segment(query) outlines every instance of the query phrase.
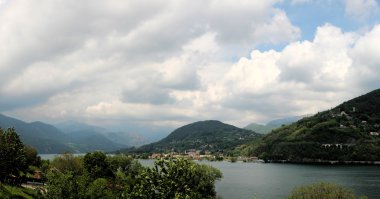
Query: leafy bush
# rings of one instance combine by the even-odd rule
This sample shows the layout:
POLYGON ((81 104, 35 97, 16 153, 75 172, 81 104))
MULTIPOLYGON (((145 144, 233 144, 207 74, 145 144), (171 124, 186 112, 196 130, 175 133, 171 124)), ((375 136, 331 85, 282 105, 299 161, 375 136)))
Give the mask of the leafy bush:
POLYGON ((129 198, 161 198, 165 199, 178 198, 190 198, 194 199, 207 198, 215 198, 216 195, 214 183, 222 177, 222 173, 217 169, 210 166, 197 164, 192 161, 184 159, 176 159, 166 160, 162 159, 156 161, 154 168, 147 168, 141 172, 139 176, 137 176, 135 184, 127 188, 125 194, 129 198))

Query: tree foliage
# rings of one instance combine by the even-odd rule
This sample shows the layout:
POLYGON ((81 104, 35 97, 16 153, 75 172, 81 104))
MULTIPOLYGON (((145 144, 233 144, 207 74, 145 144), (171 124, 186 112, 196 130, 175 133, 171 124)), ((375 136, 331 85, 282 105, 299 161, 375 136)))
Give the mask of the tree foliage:
POLYGON ((24 146, 14 128, 9 128, 5 130, 0 128, 0 181, 4 182, 9 181, 10 177, 13 176, 17 177, 21 175, 19 174, 27 170, 27 163, 26 154, 24 148, 24 146))
POLYGON ((112 172, 111 172, 109 164, 106 160, 106 158, 107 158, 105 154, 99 151, 94 151, 96 152, 88 153, 84 156, 83 161, 84 167, 88 174, 88 175, 94 179, 100 178, 111 177, 112 177, 112 172))
POLYGON ((189 160, 183 159, 176 159, 166 160, 162 159, 156 161, 153 168, 148 168, 144 171, 141 174, 137 179, 135 184, 127 188, 125 195, 131 198, 186 198, 215 198, 216 194, 214 185, 215 181, 220 179, 222 177, 222 173, 218 170, 210 166, 197 164, 189 160))
MULTIPOLYGON (((65 166, 63 170, 51 170, 48 176, 48 190, 47 198, 81 198, 85 199, 90 198, 157 198, 215 198, 216 194, 214 184, 216 180, 220 179, 222 175, 220 171, 210 166, 202 165, 197 164, 189 160, 180 159, 166 160, 156 160, 154 168, 142 167, 137 161, 125 156, 120 155, 114 156, 107 156, 101 152, 87 153, 84 158, 78 158, 77 160, 82 161, 84 172, 75 174, 70 169, 76 170, 76 167, 69 167, 65 166), (107 170, 112 174, 100 172, 100 168, 107 170)), ((53 160, 54 164, 59 163, 68 164, 64 161, 59 161, 53 160)))
POLYGON ((66 173, 71 172, 73 176, 74 175, 79 175, 83 174, 84 170, 83 162, 81 158, 82 157, 76 157, 71 154, 67 153, 60 155, 55 157, 50 164, 50 166, 53 170, 57 170, 62 173, 66 173))

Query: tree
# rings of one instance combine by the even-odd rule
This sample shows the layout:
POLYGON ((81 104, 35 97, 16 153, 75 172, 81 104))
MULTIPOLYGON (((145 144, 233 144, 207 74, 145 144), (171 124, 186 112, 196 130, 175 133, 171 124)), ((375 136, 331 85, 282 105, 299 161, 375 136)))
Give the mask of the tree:
POLYGON ((63 173, 57 170, 53 170, 48 173, 47 191, 48 189, 46 196, 48 199, 59 199, 63 198, 70 199, 76 199, 78 194, 78 186, 76 177, 70 171, 65 173, 63 173))
POLYGON ((25 144, 24 148, 26 160, 27 165, 39 167, 41 166, 42 162, 41 158, 38 154, 36 149, 30 146, 26 145, 25 144))
POLYGON ((136 176, 142 167, 140 163, 132 158, 124 155, 116 155, 114 156, 107 156, 106 160, 108 164, 110 170, 116 175, 116 173, 120 171, 121 172, 132 177, 136 176))
POLYGON ((126 191, 127 198, 182 198, 215 198, 216 195, 214 183, 222 177, 222 175, 220 171, 210 166, 197 164, 189 160, 183 159, 178 159, 164 160, 156 160, 154 168, 148 168, 140 173, 140 174, 136 179, 136 183, 127 188, 126 191))
POLYGON ((76 157, 72 154, 66 153, 55 157, 51 163, 50 162, 50 167, 57 170, 62 173, 66 173, 70 172, 75 176, 80 175, 83 173, 84 169, 83 162, 80 157, 76 157))
POLYGON ((90 177, 94 180, 98 178, 111 177, 113 176, 112 172, 109 167, 109 163, 106 160, 106 156, 103 152, 97 151, 91 153, 87 153, 84 157, 83 161, 85 170, 87 171, 90 177))
POLYGON ((109 189, 109 181, 108 183, 107 179, 102 178, 99 178, 94 181, 88 186, 87 195, 87 197, 93 199, 91 198, 102 199, 117 198, 119 197, 114 197, 114 195, 111 189, 109 189))
POLYGON ((9 177, 11 176, 20 177, 20 172, 24 172, 27 170, 27 166, 26 155, 24 150, 24 146, 14 128, 9 128, 5 131, 0 128, 0 181, 4 182, 9 180, 9 177))

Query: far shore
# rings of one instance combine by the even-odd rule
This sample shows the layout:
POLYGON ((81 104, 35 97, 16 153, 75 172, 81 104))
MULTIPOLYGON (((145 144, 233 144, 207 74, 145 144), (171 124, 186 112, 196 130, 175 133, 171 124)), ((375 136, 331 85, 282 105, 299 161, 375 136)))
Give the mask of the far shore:
POLYGON ((298 164, 302 164, 321 165, 380 165, 380 161, 346 161, 328 160, 308 160, 300 161, 282 160, 269 160, 265 163, 279 163, 298 164))
MULTIPOLYGON (((380 165, 380 161, 349 161, 327 160, 322 160, 306 159, 301 161, 285 160, 269 160, 265 161, 260 159, 256 159, 252 161, 244 161, 242 160, 247 158, 245 158, 241 157, 237 159, 237 162, 252 163, 270 163, 291 164, 299 164, 320 165, 380 165)), ((42 159, 47 159, 51 160, 56 156, 62 154, 38 154, 40 155, 42 159)), ((194 160, 201 161, 222 161, 234 163, 236 161, 232 161, 228 158, 224 158, 223 160, 218 160, 196 159, 194 160)), ((84 153, 73 153, 73 155, 78 156, 83 156, 86 154, 84 153)), ((149 159, 141 158, 137 158, 135 159, 151 160, 155 160, 155 158, 147 158, 149 159)), ((113 154, 108 154, 111 155, 115 155, 113 154)))

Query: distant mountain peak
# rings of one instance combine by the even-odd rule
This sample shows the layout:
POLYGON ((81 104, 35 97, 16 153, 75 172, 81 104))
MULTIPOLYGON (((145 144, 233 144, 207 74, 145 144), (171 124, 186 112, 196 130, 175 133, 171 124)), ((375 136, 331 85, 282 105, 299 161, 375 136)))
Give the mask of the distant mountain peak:
POLYGON ((289 117, 281 118, 269 121, 267 124, 263 125, 264 124, 251 123, 245 127, 243 128, 245 129, 254 131, 261 134, 266 134, 270 132, 274 129, 281 127, 283 125, 291 124, 292 123, 297 121, 306 116, 291 116, 289 117))

